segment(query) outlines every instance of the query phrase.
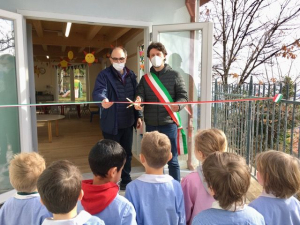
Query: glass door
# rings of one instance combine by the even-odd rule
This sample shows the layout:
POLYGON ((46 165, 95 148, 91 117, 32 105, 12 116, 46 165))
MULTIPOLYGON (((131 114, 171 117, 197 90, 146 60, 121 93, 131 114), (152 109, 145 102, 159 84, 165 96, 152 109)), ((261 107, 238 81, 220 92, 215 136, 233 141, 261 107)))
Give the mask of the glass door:
POLYGON ((9 197, 14 193, 13 188, 9 181, 8 165, 13 155, 21 152, 22 151, 32 151, 31 131, 29 107, 10 107, 4 105, 14 105, 20 103, 26 104, 29 103, 28 84, 27 64, 24 46, 26 39, 24 35, 26 32, 23 25, 23 20, 22 16, 18 14, 0 10, 0 93, 0 105, 6 107, 0 107, 0 203, 4 202, 9 197))
MULTIPOLYGON (((165 45, 167 51, 166 62, 168 64, 175 70, 179 72, 185 81, 189 101, 206 101, 211 100, 212 90, 212 77, 211 73, 212 63, 212 45, 213 23, 190 23, 188 24, 183 24, 165 25, 153 26, 153 42, 158 41, 165 45)), ((193 138, 198 129, 211 128, 211 104, 196 104, 192 105, 187 105, 185 110, 181 110, 180 114, 183 128, 187 134, 188 152, 192 152, 194 146, 193 138)), ((188 154, 190 159, 192 154, 188 154)))

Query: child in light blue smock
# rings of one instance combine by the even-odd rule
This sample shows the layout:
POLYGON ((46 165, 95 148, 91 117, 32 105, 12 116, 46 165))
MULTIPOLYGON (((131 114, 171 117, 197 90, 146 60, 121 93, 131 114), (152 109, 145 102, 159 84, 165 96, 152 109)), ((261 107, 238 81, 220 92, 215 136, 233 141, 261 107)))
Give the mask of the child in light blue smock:
POLYGON ((248 205, 254 208, 263 215, 266 222, 266 224, 279 225, 300 225, 300 203, 293 195, 299 192, 300 188, 300 172, 299 168, 300 164, 298 159, 288 154, 278 151, 271 150, 258 154, 256 159, 257 167, 257 175, 258 181, 263 187, 263 193, 248 205))
POLYGON ((151 132, 147 132, 144 136, 141 143, 141 149, 140 160, 145 168, 146 173, 129 183, 126 188, 125 197, 134 205, 137 215, 137 224, 150 225, 159 224, 178 225, 176 224, 184 225, 186 224, 183 192, 180 183, 169 175, 163 173, 164 166, 172 157, 170 140, 166 135, 155 131, 151 132))
POLYGON ((13 197, 9 198, 0 209, 0 224, 3 225, 13 224, 24 225, 41 225, 44 219, 52 215, 40 202, 40 196, 37 191, 37 181, 40 175, 45 169, 45 161, 42 156, 37 153, 31 152, 33 153, 21 153, 17 155, 10 161, 9 170, 9 174, 11 185, 18 191, 13 197))

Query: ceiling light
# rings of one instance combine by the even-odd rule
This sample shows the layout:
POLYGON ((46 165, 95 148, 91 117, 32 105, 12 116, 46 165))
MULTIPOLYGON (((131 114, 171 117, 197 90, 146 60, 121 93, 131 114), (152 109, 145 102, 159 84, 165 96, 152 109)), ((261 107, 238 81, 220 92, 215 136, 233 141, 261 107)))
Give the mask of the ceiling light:
POLYGON ((46 58, 49 59, 49 56, 47 54, 46 58))
POLYGON ((69 35, 72 23, 70 22, 68 22, 66 27, 65 36, 68 37, 69 35))

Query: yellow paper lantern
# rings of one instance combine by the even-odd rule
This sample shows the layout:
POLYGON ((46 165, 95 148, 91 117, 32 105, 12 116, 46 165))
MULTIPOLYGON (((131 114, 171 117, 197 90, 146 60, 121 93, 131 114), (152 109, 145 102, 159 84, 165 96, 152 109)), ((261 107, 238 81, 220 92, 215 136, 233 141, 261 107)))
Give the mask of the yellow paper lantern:
POLYGON ((71 61, 72 60, 74 56, 73 51, 69 51, 68 53, 68 57, 71 61))

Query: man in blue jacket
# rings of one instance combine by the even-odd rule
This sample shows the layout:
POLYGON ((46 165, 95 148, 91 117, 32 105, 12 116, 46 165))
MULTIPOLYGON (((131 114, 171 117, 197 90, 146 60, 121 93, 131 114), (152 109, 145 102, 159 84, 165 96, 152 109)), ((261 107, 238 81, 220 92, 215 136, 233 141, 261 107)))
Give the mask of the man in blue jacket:
POLYGON ((110 58, 111 66, 101 71, 97 77, 93 92, 93 101, 102 101, 100 108, 101 115, 100 124, 104 138, 116 141, 125 149, 127 155, 126 162, 123 169, 121 177, 122 180, 120 186, 121 190, 125 190, 127 185, 131 180, 130 174, 131 170, 132 149, 133 133, 133 128, 135 125, 138 129, 142 123, 141 119, 143 114, 137 111, 132 107, 127 108, 128 104, 114 104, 113 101, 119 101, 126 102, 127 98, 134 99, 137 85, 136 76, 134 72, 125 67, 127 56, 127 51, 122 47, 116 47, 112 50, 110 58))

